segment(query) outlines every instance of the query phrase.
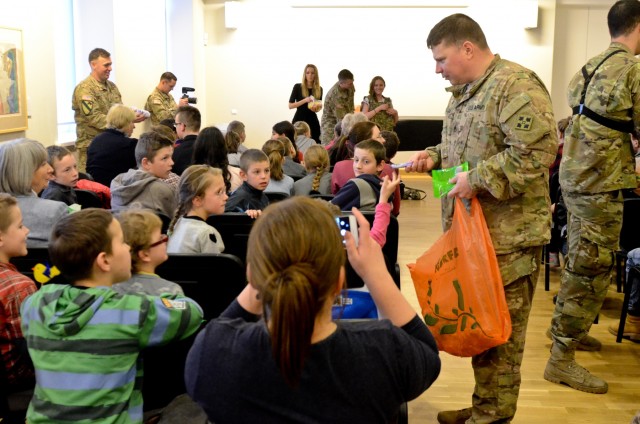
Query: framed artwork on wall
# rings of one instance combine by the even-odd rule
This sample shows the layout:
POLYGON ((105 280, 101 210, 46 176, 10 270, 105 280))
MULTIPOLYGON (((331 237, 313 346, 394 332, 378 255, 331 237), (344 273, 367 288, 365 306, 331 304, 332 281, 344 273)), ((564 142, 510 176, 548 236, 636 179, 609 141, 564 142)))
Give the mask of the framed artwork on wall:
POLYGON ((13 28, 0 27, 0 133, 6 133, 27 130, 27 113, 26 92, 24 75, 22 30, 13 28))

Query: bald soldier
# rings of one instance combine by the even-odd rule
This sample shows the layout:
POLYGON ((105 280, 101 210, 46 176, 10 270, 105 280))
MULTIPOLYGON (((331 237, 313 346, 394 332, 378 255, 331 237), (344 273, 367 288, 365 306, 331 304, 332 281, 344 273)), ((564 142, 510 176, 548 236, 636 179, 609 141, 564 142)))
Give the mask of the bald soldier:
MULTIPOLYGON (((172 72, 166 72, 161 75, 159 84, 148 97, 145 107, 146 110, 150 112, 152 123, 153 125, 157 125, 161 121, 165 119, 173 119, 178 106, 173 97, 170 93, 177 83, 177 78, 172 72)), ((179 106, 188 106, 188 98, 181 98, 179 102, 179 106)))
POLYGON ((542 246, 549 242, 551 220, 548 181, 549 167, 555 158, 558 143, 550 96, 543 83, 534 72, 492 53, 480 26, 465 14, 455 14, 445 18, 433 27, 427 38, 427 46, 432 50, 437 72, 454 85, 446 90, 452 94, 446 110, 441 143, 411 157, 412 165, 406 170, 422 172, 437 168, 447 168, 469 162, 469 171, 459 173, 452 181, 456 185, 442 201, 442 220, 445 231, 451 224, 455 197, 466 199, 476 196, 481 205, 496 253, 512 324, 512 334, 505 344, 492 348, 472 358, 475 384, 471 407, 458 411, 441 411, 437 418, 439 423, 477 423, 510 422, 515 415, 521 380, 520 367, 523 356, 525 337, 532 300, 539 274, 542 246))
MULTIPOLYGON (((106 116, 112 105, 122 103, 121 95, 116 85, 108 80, 112 67, 110 53, 102 48, 94 48, 89 55, 89 63, 91 67, 91 74, 75 87, 72 98, 72 107, 76 124, 76 131, 77 135, 76 146, 78 153, 78 168, 81 172, 85 172, 88 146, 94 137, 106 129, 106 116)), ((137 111, 135 123, 144 121, 145 117, 143 113, 137 111)))

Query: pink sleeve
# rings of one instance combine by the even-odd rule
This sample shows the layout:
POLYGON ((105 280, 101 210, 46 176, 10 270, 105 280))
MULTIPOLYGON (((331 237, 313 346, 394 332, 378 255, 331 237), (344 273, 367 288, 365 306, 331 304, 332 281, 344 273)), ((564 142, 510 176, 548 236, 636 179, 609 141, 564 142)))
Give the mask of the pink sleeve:
MULTIPOLYGON (((401 199, 400 190, 399 184, 394 191, 393 203, 393 207, 392 211, 393 215, 397 217, 400 212, 401 199)), ((385 164, 381 173, 380 177, 387 176, 392 179, 392 175, 396 173, 396 171, 389 164, 385 164)))
POLYGON ((375 216, 374 220, 373 225, 370 231, 370 237, 373 238, 382 248, 386 243, 386 237, 387 229, 390 221, 391 203, 377 203, 375 210, 375 216))

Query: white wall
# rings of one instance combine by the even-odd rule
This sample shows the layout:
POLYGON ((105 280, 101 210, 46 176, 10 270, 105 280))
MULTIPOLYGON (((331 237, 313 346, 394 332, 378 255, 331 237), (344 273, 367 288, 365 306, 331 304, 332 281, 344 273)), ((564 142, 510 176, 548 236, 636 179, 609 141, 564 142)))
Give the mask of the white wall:
POLYGON ((556 24, 556 36, 554 50, 554 61, 553 76, 554 86, 552 92, 552 98, 556 120, 561 119, 571 114, 571 110, 568 105, 566 92, 569 83, 574 74, 579 71, 586 61, 607 48, 610 42, 606 17, 611 4, 593 4, 585 6, 559 5, 557 9, 556 24))
POLYGON ((326 92, 336 81, 340 69, 347 68, 354 72, 357 104, 368 91, 368 85, 373 76, 380 75, 386 79, 387 87, 385 93, 392 98, 401 116, 442 116, 449 97, 444 89, 450 84, 434 73, 435 65, 425 42, 430 28, 445 16, 457 12, 466 13, 478 20, 485 30, 491 49, 505 58, 516 61, 535 70, 547 85, 551 84, 554 33, 555 1, 542 0, 539 29, 525 30, 520 19, 519 0, 495 0, 479 2, 479 6, 461 9, 416 7, 350 8, 294 8, 286 1, 243 0, 238 28, 234 30, 224 28, 224 5, 212 4, 205 7, 205 29, 209 34, 209 45, 206 49, 208 87, 207 91, 209 124, 219 124, 238 119, 247 125, 247 145, 257 147, 270 137, 272 125, 278 121, 292 119, 294 112, 286 107, 293 84, 300 82, 305 63, 318 65, 321 83, 326 92), (237 109, 237 116, 230 112, 237 109))
POLYGON ((23 0, 19 2, 8 0, 0 0, 0 26, 23 29, 25 81, 27 93, 27 109, 30 116, 27 130, 14 133, 0 134, 0 141, 4 141, 22 137, 34 138, 47 146, 55 141, 57 132, 55 98, 54 36, 54 22, 51 18, 54 14, 55 2, 32 0, 23 0))

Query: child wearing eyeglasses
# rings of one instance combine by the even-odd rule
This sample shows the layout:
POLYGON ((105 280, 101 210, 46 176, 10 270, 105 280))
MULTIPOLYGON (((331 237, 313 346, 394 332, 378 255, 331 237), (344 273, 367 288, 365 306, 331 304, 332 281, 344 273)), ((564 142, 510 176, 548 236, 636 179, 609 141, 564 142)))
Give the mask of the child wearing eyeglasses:
POLYGON ((183 172, 180 180, 178 193, 179 203, 174 217, 169 226, 169 232, 170 236, 167 249, 169 253, 221 253, 224 249, 224 244, 218 231, 206 222, 207 218, 212 215, 218 215, 224 213, 228 197, 221 170, 207 165, 192 165, 183 172))
POLYGON ((131 279, 115 284, 111 287, 116 291, 123 294, 144 294, 154 296, 159 296, 164 293, 179 295, 184 294, 180 285, 162 278, 155 274, 155 269, 168 259, 166 244, 168 240, 167 236, 161 233, 162 222, 158 216, 150 210, 136 209, 121 212, 117 217, 123 231, 125 243, 130 246, 131 260, 131 279))

